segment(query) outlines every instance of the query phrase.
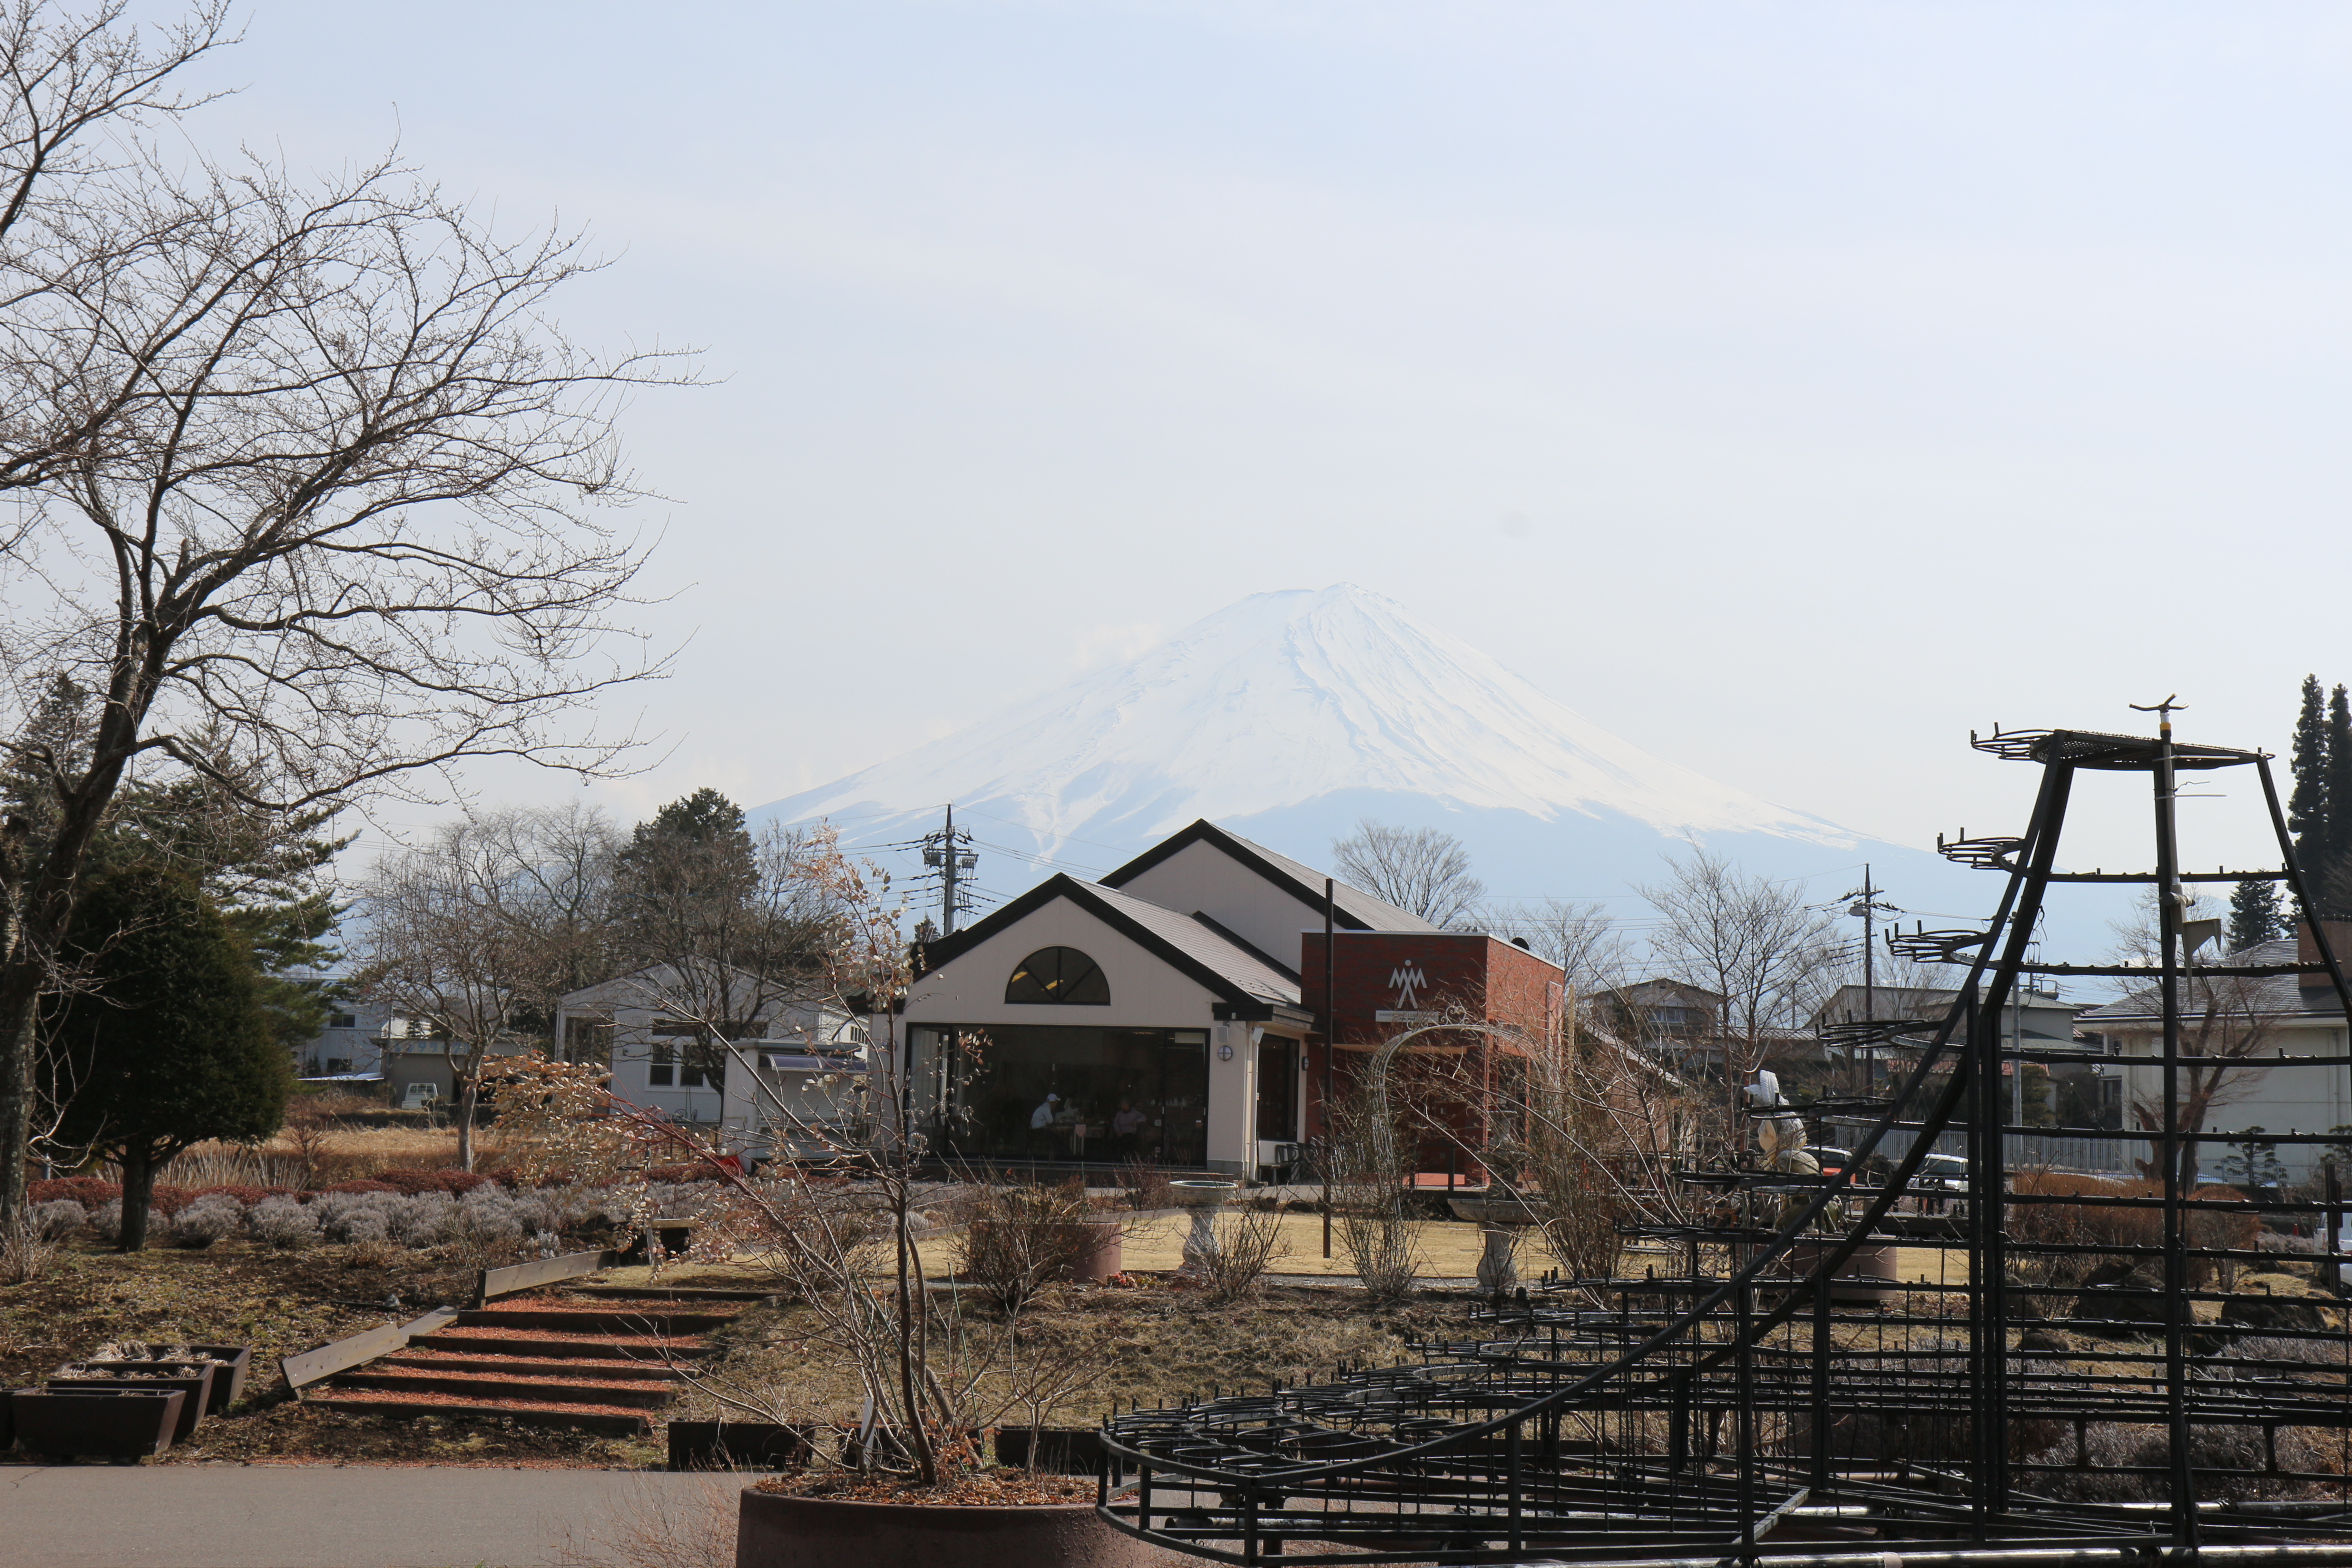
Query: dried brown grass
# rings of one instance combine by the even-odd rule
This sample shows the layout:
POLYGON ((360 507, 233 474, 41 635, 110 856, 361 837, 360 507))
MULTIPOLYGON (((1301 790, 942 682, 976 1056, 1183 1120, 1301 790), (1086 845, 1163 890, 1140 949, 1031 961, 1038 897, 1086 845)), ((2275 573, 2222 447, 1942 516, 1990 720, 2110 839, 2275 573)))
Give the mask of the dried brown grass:
POLYGON ((695 1481, 642 1476, 622 1479, 588 1521, 562 1520, 555 1525, 555 1561, 560 1568, 735 1568, 737 1510, 742 1482, 713 1475, 695 1481))
POLYGON ((1276 1210, 1245 1207, 1227 1210, 1219 1216, 1216 1250, 1204 1261, 1201 1279, 1206 1302, 1213 1306, 1228 1305, 1257 1295, 1264 1276, 1273 1259, 1287 1251, 1281 1214, 1276 1210))

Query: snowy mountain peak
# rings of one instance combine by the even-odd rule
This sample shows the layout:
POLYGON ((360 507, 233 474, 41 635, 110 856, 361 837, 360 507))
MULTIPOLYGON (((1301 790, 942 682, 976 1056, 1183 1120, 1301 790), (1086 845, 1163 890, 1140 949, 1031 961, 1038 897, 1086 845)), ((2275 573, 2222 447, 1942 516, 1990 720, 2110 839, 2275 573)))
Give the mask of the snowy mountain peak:
POLYGON ((1453 810, 1521 812, 1539 821, 1620 815, 1672 836, 1757 833, 1832 846, 1853 843, 1853 835, 1650 754, 1610 734, 1459 639, 1416 621, 1393 600, 1348 584, 1255 595, 1201 620, 1153 650, 859 773, 761 808, 772 820, 930 812, 948 801, 1024 826, 1047 855, 1066 841, 1139 847, 1199 817, 1231 821, 1359 790, 1424 797, 1453 810))

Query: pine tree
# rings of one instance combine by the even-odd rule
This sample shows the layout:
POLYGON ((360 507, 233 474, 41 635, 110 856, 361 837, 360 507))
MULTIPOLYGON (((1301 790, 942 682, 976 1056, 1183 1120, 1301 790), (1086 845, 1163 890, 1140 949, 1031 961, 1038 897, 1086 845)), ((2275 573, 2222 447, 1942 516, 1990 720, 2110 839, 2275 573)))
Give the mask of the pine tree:
POLYGON ((2299 858, 2307 863, 2326 849, 2332 824, 2328 795, 2329 768, 2325 695, 2315 674, 2307 674, 2301 689, 2301 702, 2291 748, 2291 772, 2294 782, 2288 807, 2289 827, 2299 858))
MULTIPOLYGON (((2328 878, 2331 882, 2340 879, 2348 865, 2352 865, 2352 705, 2344 684, 2333 688, 2326 726, 2327 757, 2326 781, 2327 825, 2326 842, 2328 878)), ((2322 902, 2339 906, 2343 900, 2339 895, 2322 898, 2322 902)), ((2345 889, 2331 886, 2329 894, 2340 895, 2345 889)))
POLYGON ((2285 923, 2274 883, 2265 878, 2243 879, 2237 884, 2231 901, 2229 936, 2231 952, 2242 952, 2254 945, 2277 939, 2285 934, 2285 923))
POLYGON ((121 1248, 135 1251, 143 1246, 155 1173, 190 1144, 207 1139, 251 1140, 268 1136, 281 1125, 292 1078, 290 1061, 271 1037, 247 947, 192 879, 154 867, 136 865, 100 873, 77 904, 63 955, 82 984, 58 1012, 54 1049, 43 1056, 44 1093, 60 1110, 53 1142, 70 1152, 105 1152, 120 1163, 123 1177, 121 1248))
MULTIPOLYGON (((341 956, 328 942, 345 907, 333 900, 327 882, 330 863, 355 837, 329 832, 340 806, 280 815, 252 805, 243 795, 268 793, 214 735, 197 738, 203 767, 158 779, 132 776, 122 783, 88 853, 93 873, 142 865, 192 879, 250 952, 274 1036, 290 1052, 318 1035, 328 1017, 327 984, 315 977, 341 956)), ((59 810, 53 778, 79 765, 97 717, 95 695, 67 676, 54 676, 25 732, 0 762, 0 808, 26 821, 30 867, 45 857, 59 810)))

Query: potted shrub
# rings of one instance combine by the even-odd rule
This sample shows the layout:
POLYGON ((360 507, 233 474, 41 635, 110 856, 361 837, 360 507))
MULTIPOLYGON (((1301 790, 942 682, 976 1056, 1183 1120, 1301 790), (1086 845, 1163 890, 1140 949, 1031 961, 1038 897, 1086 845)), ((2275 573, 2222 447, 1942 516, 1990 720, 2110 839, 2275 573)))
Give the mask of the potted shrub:
POLYGON ((117 1369, 161 1363, 212 1364, 213 1373, 210 1393, 201 1415, 223 1415, 241 1393, 250 1366, 251 1346, 246 1345, 187 1343, 154 1346, 138 1342, 110 1342, 79 1363, 95 1368, 117 1369))
POLYGON ((117 1386, 106 1388, 58 1388, 16 1391, 10 1398, 17 1444, 32 1453, 62 1458, 92 1455, 127 1461, 162 1453, 170 1447, 188 1396, 180 1389, 117 1386))
POLYGON ((171 1437, 174 1441, 184 1440, 204 1419, 209 1405, 215 1367, 211 1362, 179 1363, 143 1361, 70 1363, 51 1375, 47 1381, 49 1390, 88 1392, 173 1390, 184 1394, 171 1437))
POLYGON ((222 1415, 240 1394, 249 1370, 252 1352, 251 1345, 193 1344, 170 1348, 162 1353, 179 1359, 202 1359, 214 1363, 215 1371, 211 1395, 206 1414, 222 1415))

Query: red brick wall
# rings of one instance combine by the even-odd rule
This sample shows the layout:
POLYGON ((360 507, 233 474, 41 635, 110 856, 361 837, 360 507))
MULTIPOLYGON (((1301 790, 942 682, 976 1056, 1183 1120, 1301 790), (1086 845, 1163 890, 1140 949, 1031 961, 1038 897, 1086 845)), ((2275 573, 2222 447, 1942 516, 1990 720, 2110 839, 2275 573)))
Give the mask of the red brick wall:
MULTIPOLYGON (((1380 1011, 1457 1012, 1486 1022, 1516 1026, 1540 1038, 1549 1038, 1559 1016, 1562 978, 1560 970, 1517 946, 1478 933, 1383 933, 1337 932, 1333 1005, 1339 1039, 1345 1045, 1373 1046, 1408 1025, 1377 1017, 1380 1011), (1412 989, 1411 1008, 1403 1008, 1397 981, 1404 970, 1416 970, 1423 983, 1412 989)), ((1321 1014, 1324 1001, 1324 936, 1309 931, 1301 937, 1301 1003, 1321 1014)), ((1321 1134, 1324 1050, 1311 1046, 1306 1123, 1308 1137, 1321 1134)), ((1343 1081, 1349 1073, 1352 1052, 1342 1051, 1336 1069, 1343 1081)))

